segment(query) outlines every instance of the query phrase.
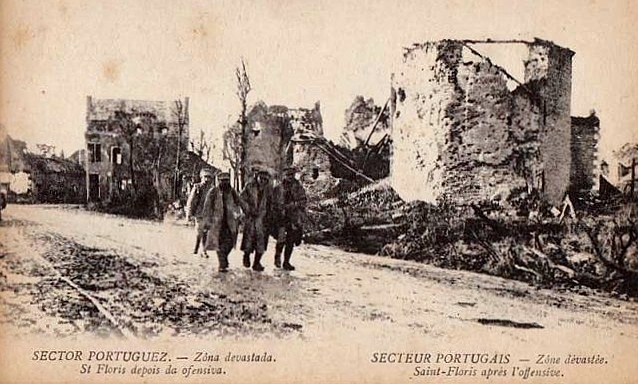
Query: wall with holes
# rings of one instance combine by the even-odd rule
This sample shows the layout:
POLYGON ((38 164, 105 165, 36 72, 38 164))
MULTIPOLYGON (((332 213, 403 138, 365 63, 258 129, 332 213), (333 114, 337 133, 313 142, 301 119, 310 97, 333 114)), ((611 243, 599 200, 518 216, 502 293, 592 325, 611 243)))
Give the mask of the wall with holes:
POLYGON ((393 74, 393 142, 392 185, 405 200, 420 200, 435 203, 445 198, 461 204, 489 200, 505 200, 513 193, 538 188, 550 202, 559 202, 567 187, 570 167, 569 137, 570 133, 571 52, 544 41, 514 44, 525 44, 529 53, 528 59, 520 64, 524 69, 525 79, 516 81, 505 69, 481 54, 472 44, 462 41, 445 40, 417 45, 405 51, 399 70, 393 74))
POLYGON ((265 103, 259 102, 252 107, 247 116, 249 133, 246 151, 246 165, 249 172, 257 168, 261 168, 266 170, 273 176, 278 175, 283 167, 286 163, 286 148, 292 136, 292 129, 284 107, 274 106, 268 107, 265 103))
POLYGON ((572 126, 571 147, 572 164, 570 178, 570 191, 577 192, 589 191, 597 186, 599 173, 598 150, 600 121, 593 111, 588 117, 572 117, 571 122, 572 126))

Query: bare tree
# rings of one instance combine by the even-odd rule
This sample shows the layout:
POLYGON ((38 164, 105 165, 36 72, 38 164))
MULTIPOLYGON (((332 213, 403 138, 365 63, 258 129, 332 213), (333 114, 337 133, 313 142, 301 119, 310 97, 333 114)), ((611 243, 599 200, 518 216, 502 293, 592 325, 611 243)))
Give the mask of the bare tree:
POLYGON ((131 186, 133 190, 133 194, 137 192, 137 187, 134 168, 135 148, 135 140, 139 127, 139 122, 136 122, 132 113, 121 111, 115 111, 114 123, 115 129, 121 134, 129 148, 128 161, 128 169, 131 181, 131 186))
POLYGON ((198 138, 190 141, 191 150, 195 153, 204 161, 208 163, 210 158, 211 152, 215 147, 215 145, 210 143, 204 131, 200 130, 198 138))
POLYGON ((172 196, 173 199, 177 198, 178 192, 180 188, 180 183, 181 177, 180 170, 180 166, 182 147, 182 137, 185 129, 188 125, 188 106, 181 100, 175 100, 172 112, 178 128, 177 144, 177 148, 173 181, 172 196))
POLYGON ((177 154, 176 149, 178 145, 175 141, 173 137, 168 134, 168 128, 165 123, 157 121, 153 115, 153 119, 148 121, 148 127, 139 134, 136 141, 137 148, 136 149, 137 156, 135 160, 137 166, 142 174, 151 176, 152 187, 142 192, 147 194, 146 196, 152 200, 154 217, 162 218, 164 211, 162 204, 168 198, 174 198, 174 191, 170 190, 170 196, 163 192, 162 181, 167 176, 174 172, 172 156, 177 154))
POLYGON ((242 164, 243 147, 242 142, 243 139, 242 134, 242 127, 238 122, 226 128, 223 137, 223 159, 228 161, 233 171, 234 179, 234 187, 238 189, 241 187, 240 182, 239 171, 242 164))
POLYGON ((242 57, 240 66, 236 67, 235 72, 237 83, 237 89, 236 93, 241 104, 240 116, 238 120, 241 130, 240 166, 242 186, 245 182, 245 177, 248 173, 246 167, 246 149, 248 146, 248 142, 250 133, 248 129, 247 112, 247 97, 252 88, 251 87, 250 80, 247 73, 245 60, 242 57))

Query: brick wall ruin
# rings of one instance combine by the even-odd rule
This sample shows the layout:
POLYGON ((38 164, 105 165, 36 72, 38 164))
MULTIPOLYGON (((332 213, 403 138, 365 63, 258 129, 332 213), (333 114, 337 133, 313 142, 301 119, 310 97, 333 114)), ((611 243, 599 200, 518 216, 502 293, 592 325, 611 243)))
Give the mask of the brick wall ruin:
POLYGON ((572 128, 571 145, 572 164, 570 178, 570 190, 576 192, 591 191, 598 183, 598 144, 600 125, 600 121, 593 111, 588 117, 571 117, 572 128))
POLYGON ((258 103, 252 107, 248 115, 249 128, 251 132, 246 155, 246 159, 249 170, 257 165, 267 168, 273 175, 278 175, 285 166, 291 164, 298 168, 300 180, 310 196, 318 196, 335 183, 330 173, 330 160, 327 154, 311 141, 315 138, 323 138, 323 128, 319 102, 312 108, 290 108, 283 106, 268 106, 263 103, 258 103))
POLYGON ((259 102, 252 107, 249 112, 247 117, 250 134, 247 144, 246 153, 246 167, 249 171, 256 167, 267 168, 272 175, 278 174, 287 161, 287 148, 292 136, 292 129, 287 112, 287 108, 283 106, 267 106, 264 102, 259 102))
POLYGON ((538 188, 551 203, 559 203, 568 187, 571 158, 570 147, 571 51, 546 41, 496 43, 491 41, 480 42, 444 40, 416 45, 406 50, 400 68, 392 77, 392 114, 393 137, 392 185, 404 200, 419 200, 435 203, 441 199, 448 199, 460 204, 485 200, 506 199, 513 190, 538 188), (526 56, 522 62, 524 77, 523 81, 516 79, 504 68, 481 53, 483 45, 491 46, 496 44, 503 49, 513 46, 525 48, 526 56))
MULTIPOLYGON (((294 141, 292 147, 292 164, 298 169, 300 181, 308 193, 309 196, 320 197, 325 191, 333 186, 335 181, 331 174, 331 165, 329 156, 315 144, 306 142, 294 141)), ((316 102, 313 109, 300 108, 288 111, 291 118, 291 125, 293 129, 295 139, 312 138, 323 138, 323 122, 320 109, 320 103, 316 102)))

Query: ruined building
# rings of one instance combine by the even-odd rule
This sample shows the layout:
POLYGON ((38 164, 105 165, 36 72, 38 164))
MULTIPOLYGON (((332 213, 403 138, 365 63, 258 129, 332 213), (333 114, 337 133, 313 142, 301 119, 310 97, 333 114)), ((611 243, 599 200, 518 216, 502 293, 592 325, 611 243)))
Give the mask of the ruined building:
POLYGON ((268 106, 262 102, 257 102, 250 110, 247 115, 247 121, 249 134, 247 144, 245 151, 245 167, 249 172, 256 167, 266 168, 272 175, 277 175, 288 162, 287 150, 293 133, 288 114, 288 108, 284 106, 268 106))
POLYGON ((505 199, 514 191, 537 190, 551 203, 558 204, 568 189, 572 162, 570 105, 571 101, 572 51, 547 41, 537 39, 533 41, 494 41, 444 40, 415 45, 404 52, 402 63, 392 78, 392 135, 393 143, 392 185, 403 199, 434 202, 445 199, 460 203, 505 199), (499 60, 499 52, 505 54, 499 60))
POLYGON ((350 149, 354 149, 366 146, 374 146, 378 144, 389 136, 391 132, 389 110, 386 105, 381 106, 376 105, 373 98, 366 99, 359 94, 345 111, 345 126, 342 134, 340 138, 340 145, 350 149))
POLYGON ((188 149, 189 127, 189 99, 170 101, 153 101, 110 99, 97 99, 88 95, 86 117, 86 195, 87 201, 108 201, 125 195, 130 191, 134 178, 139 187, 151 185, 155 186, 162 199, 168 199, 180 187, 175 185, 180 179, 175 176, 177 165, 177 156, 182 154, 188 149), (131 158, 131 147, 134 153, 131 158))
POLYGON ((310 195, 318 194, 327 188, 331 180, 329 156, 316 144, 316 140, 323 140, 323 131, 322 120, 319 101, 313 108, 289 108, 285 106, 269 106, 262 102, 253 106, 248 115, 248 128, 251 133, 246 153, 247 170, 259 166, 265 167, 274 175, 278 175, 285 165, 293 164, 299 171, 300 180, 310 195))
POLYGON ((54 156, 50 157, 28 153, 24 155, 27 166, 26 171, 29 175, 30 201, 37 203, 83 203, 85 200, 85 171, 82 166, 75 161, 54 156))
POLYGON ((598 178, 600 174, 600 167, 598 161, 598 145, 599 139, 600 121, 593 110, 590 115, 586 117, 571 117, 571 162, 570 185, 570 192, 579 193, 589 191, 598 186, 598 178))

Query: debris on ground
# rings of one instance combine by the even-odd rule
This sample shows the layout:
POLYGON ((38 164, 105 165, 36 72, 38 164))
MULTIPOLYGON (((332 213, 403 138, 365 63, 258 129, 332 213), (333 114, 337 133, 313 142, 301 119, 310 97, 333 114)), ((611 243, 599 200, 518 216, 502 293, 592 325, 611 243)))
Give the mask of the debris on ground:
POLYGON ((553 287, 573 290, 580 286, 605 290, 617 296, 638 297, 638 202, 620 198, 603 200, 591 195, 567 197, 562 206, 553 207, 545 203, 536 195, 517 190, 502 204, 491 202, 461 206, 442 201, 437 205, 417 201, 405 203, 390 186, 387 178, 350 192, 345 192, 309 207, 306 242, 337 246, 348 251, 361 252, 429 263, 444 268, 469 270, 528 282, 541 287, 553 287))

